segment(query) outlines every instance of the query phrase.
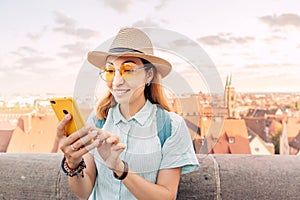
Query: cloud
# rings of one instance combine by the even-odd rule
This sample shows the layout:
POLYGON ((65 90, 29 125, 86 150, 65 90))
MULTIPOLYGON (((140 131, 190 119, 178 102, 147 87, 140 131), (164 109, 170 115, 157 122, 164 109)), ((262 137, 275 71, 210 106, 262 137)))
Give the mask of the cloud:
POLYGON ((47 27, 45 25, 41 30, 41 31, 34 33, 28 33, 27 36, 28 38, 35 41, 36 40, 38 40, 43 37, 44 33, 47 31, 47 27))
POLYGON ((77 56, 81 57, 88 52, 88 48, 83 44, 85 43, 79 42, 78 42, 74 44, 67 44, 62 46, 62 50, 63 49, 66 51, 59 53, 57 53, 58 56, 63 57, 71 57, 69 56, 73 57, 77 56))
POLYGON ((179 40, 174 40, 174 45, 179 46, 189 46, 195 44, 189 40, 181 39, 177 39, 179 40))
POLYGON ((300 16, 296 14, 288 13, 280 15, 273 14, 275 15, 269 15, 260 17, 259 20, 264 23, 272 27, 280 27, 289 26, 287 25, 293 26, 297 28, 300 28, 300 16))
POLYGON ((135 24, 134 22, 132 26, 135 27, 142 27, 140 28, 144 27, 160 28, 158 27, 160 27, 159 24, 158 24, 150 19, 151 18, 147 18, 147 19, 136 21, 135 24))
POLYGON ((269 43, 269 42, 280 41, 287 40, 287 37, 275 35, 270 36, 272 37, 266 38, 264 39, 265 41, 269 43))
POLYGON ((249 70, 269 70, 273 71, 278 70, 276 71, 282 70, 282 72, 286 72, 287 70, 285 69, 294 70, 292 71, 299 70, 299 66, 300 64, 282 63, 264 63, 262 64, 256 64, 246 65, 242 68, 249 70))
POLYGON ((43 64, 46 63, 48 63, 54 60, 53 58, 41 56, 32 56, 28 57, 23 57, 18 60, 15 65, 16 69, 27 70, 33 70, 37 68, 35 67, 43 68, 43 64))
POLYGON ((240 44, 244 44, 255 40, 255 39, 254 37, 250 37, 246 36, 248 37, 230 37, 230 39, 233 43, 240 44))
POLYGON ((50 57, 40 56, 26 56, 28 57, 23 57, 16 60, 12 64, 0 66, 0 75, 5 76, 6 77, 2 77, 2 78, 14 80, 21 81, 28 78, 28 82, 32 82, 31 78, 42 77, 48 76, 51 72, 54 73, 57 71, 53 70, 53 63, 54 59, 50 57))
POLYGON ((91 29, 83 28, 77 28, 77 24, 76 20, 63 14, 63 13, 56 11, 54 14, 55 21, 56 23, 59 27, 52 29, 57 32, 61 32, 67 35, 75 36, 81 39, 88 39, 93 37, 97 37, 99 34, 100 33, 91 29))
POLYGON ((30 55, 34 55, 39 54, 39 52, 33 48, 28 46, 21 46, 23 47, 19 47, 16 51, 11 52, 11 54, 16 55, 22 57, 30 55))
POLYGON ((171 0, 161 0, 157 6, 155 6, 155 10, 160 10, 165 7, 166 7, 167 3, 171 0))
POLYGON ((8 72, 11 68, 11 66, 6 65, 2 63, 0 63, 0 73, 4 73, 3 74, 7 73, 7 70, 8 72))
POLYGON ((126 12, 130 6, 130 4, 134 1, 132 0, 107 0, 109 1, 104 1, 106 5, 119 12, 126 12))
POLYGON ((45 66, 49 66, 54 59, 51 57, 42 55, 42 53, 31 47, 27 46, 23 46, 14 51, 12 51, 11 54, 16 56, 18 56, 11 59, 13 59, 13 63, 9 65, 9 69, 15 71, 21 72, 21 73, 25 72, 36 73, 41 73, 45 71, 42 71, 48 67, 45 66))
POLYGON ((186 51, 193 51, 195 47, 195 42, 194 44, 191 40, 187 39, 176 39, 172 40, 172 41, 168 43, 168 45, 167 49, 171 50, 175 52, 182 52, 183 50, 186 51))
POLYGON ((210 45, 215 46, 231 44, 243 44, 248 43, 255 40, 255 39, 256 38, 247 36, 245 37, 239 37, 233 36, 229 33, 221 33, 217 35, 206 36, 198 38, 197 41, 206 45, 210 45))
POLYGON ((208 45, 219 45, 230 44, 230 41, 228 39, 220 37, 221 36, 215 35, 213 36, 208 36, 202 37, 198 39, 197 40, 201 43, 208 45))
POLYGON ((69 17, 58 11, 55 11, 54 13, 55 21, 57 24, 61 24, 64 29, 67 30, 71 30, 75 29, 76 24, 76 20, 72 19, 74 18, 69 17))
POLYGON ((99 32, 89 29, 85 28, 79 28, 77 29, 76 30, 76 35, 83 39, 86 39, 99 36, 99 32))

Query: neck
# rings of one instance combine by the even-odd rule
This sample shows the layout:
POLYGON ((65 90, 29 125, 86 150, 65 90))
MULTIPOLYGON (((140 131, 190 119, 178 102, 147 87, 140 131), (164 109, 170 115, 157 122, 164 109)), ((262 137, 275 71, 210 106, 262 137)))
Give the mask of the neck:
POLYGON ((130 101, 128 104, 121 104, 120 107, 120 111, 124 118, 127 120, 131 118, 133 116, 144 106, 146 102, 146 98, 139 98, 139 100, 131 103, 130 101))

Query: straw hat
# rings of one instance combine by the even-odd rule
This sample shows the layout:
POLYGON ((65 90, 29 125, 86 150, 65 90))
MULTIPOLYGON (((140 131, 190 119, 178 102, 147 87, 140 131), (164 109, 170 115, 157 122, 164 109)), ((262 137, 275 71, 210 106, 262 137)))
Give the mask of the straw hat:
POLYGON ((169 62, 161 58, 157 57, 153 55, 153 47, 151 41, 147 35, 139 29, 133 28, 122 28, 119 32, 113 41, 108 52, 96 51, 92 51, 88 53, 88 61, 95 66, 101 69, 105 67, 107 57, 111 55, 114 56, 131 56, 145 59, 151 63, 156 67, 158 74, 159 72, 163 78, 170 72, 172 67, 169 62))

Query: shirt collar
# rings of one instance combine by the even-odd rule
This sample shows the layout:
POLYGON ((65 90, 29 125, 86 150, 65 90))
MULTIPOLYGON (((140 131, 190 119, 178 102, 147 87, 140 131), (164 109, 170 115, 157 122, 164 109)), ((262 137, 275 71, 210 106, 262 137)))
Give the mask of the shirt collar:
MULTIPOLYGON (((132 120, 136 120, 142 127, 149 118, 151 113, 152 113, 153 109, 153 104, 148 100, 147 100, 143 107, 133 116, 128 120, 128 121, 132 120)), ((116 104, 118 105, 114 107, 113 114, 114 124, 116 125, 122 121, 122 122, 126 123, 127 121, 121 114, 119 104, 116 104)))

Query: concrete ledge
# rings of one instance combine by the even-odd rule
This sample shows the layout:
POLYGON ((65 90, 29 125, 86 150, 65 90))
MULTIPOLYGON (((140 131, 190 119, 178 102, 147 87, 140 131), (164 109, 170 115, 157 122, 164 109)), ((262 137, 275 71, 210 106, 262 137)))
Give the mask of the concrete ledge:
POLYGON ((60 167, 60 163, 62 158, 62 154, 16 154, 2 153, 0 156, 0 178, 1 182, 0 193, 0 199, 62 199, 76 199, 72 192, 68 186, 67 177, 61 172, 60 167))
MULTIPOLYGON (((275 199, 299 199, 300 195, 300 156, 278 156, 274 155, 270 156, 236 155, 197 155, 201 168, 191 173, 182 176, 177 199, 179 200, 200 199, 275 199)), ((72 192, 68 187, 67 178, 60 170, 60 162, 62 158, 62 154, 10 154, 2 153, 0 156, 0 178, 1 182, 0 193, 0 199, 76 199, 72 192)))

